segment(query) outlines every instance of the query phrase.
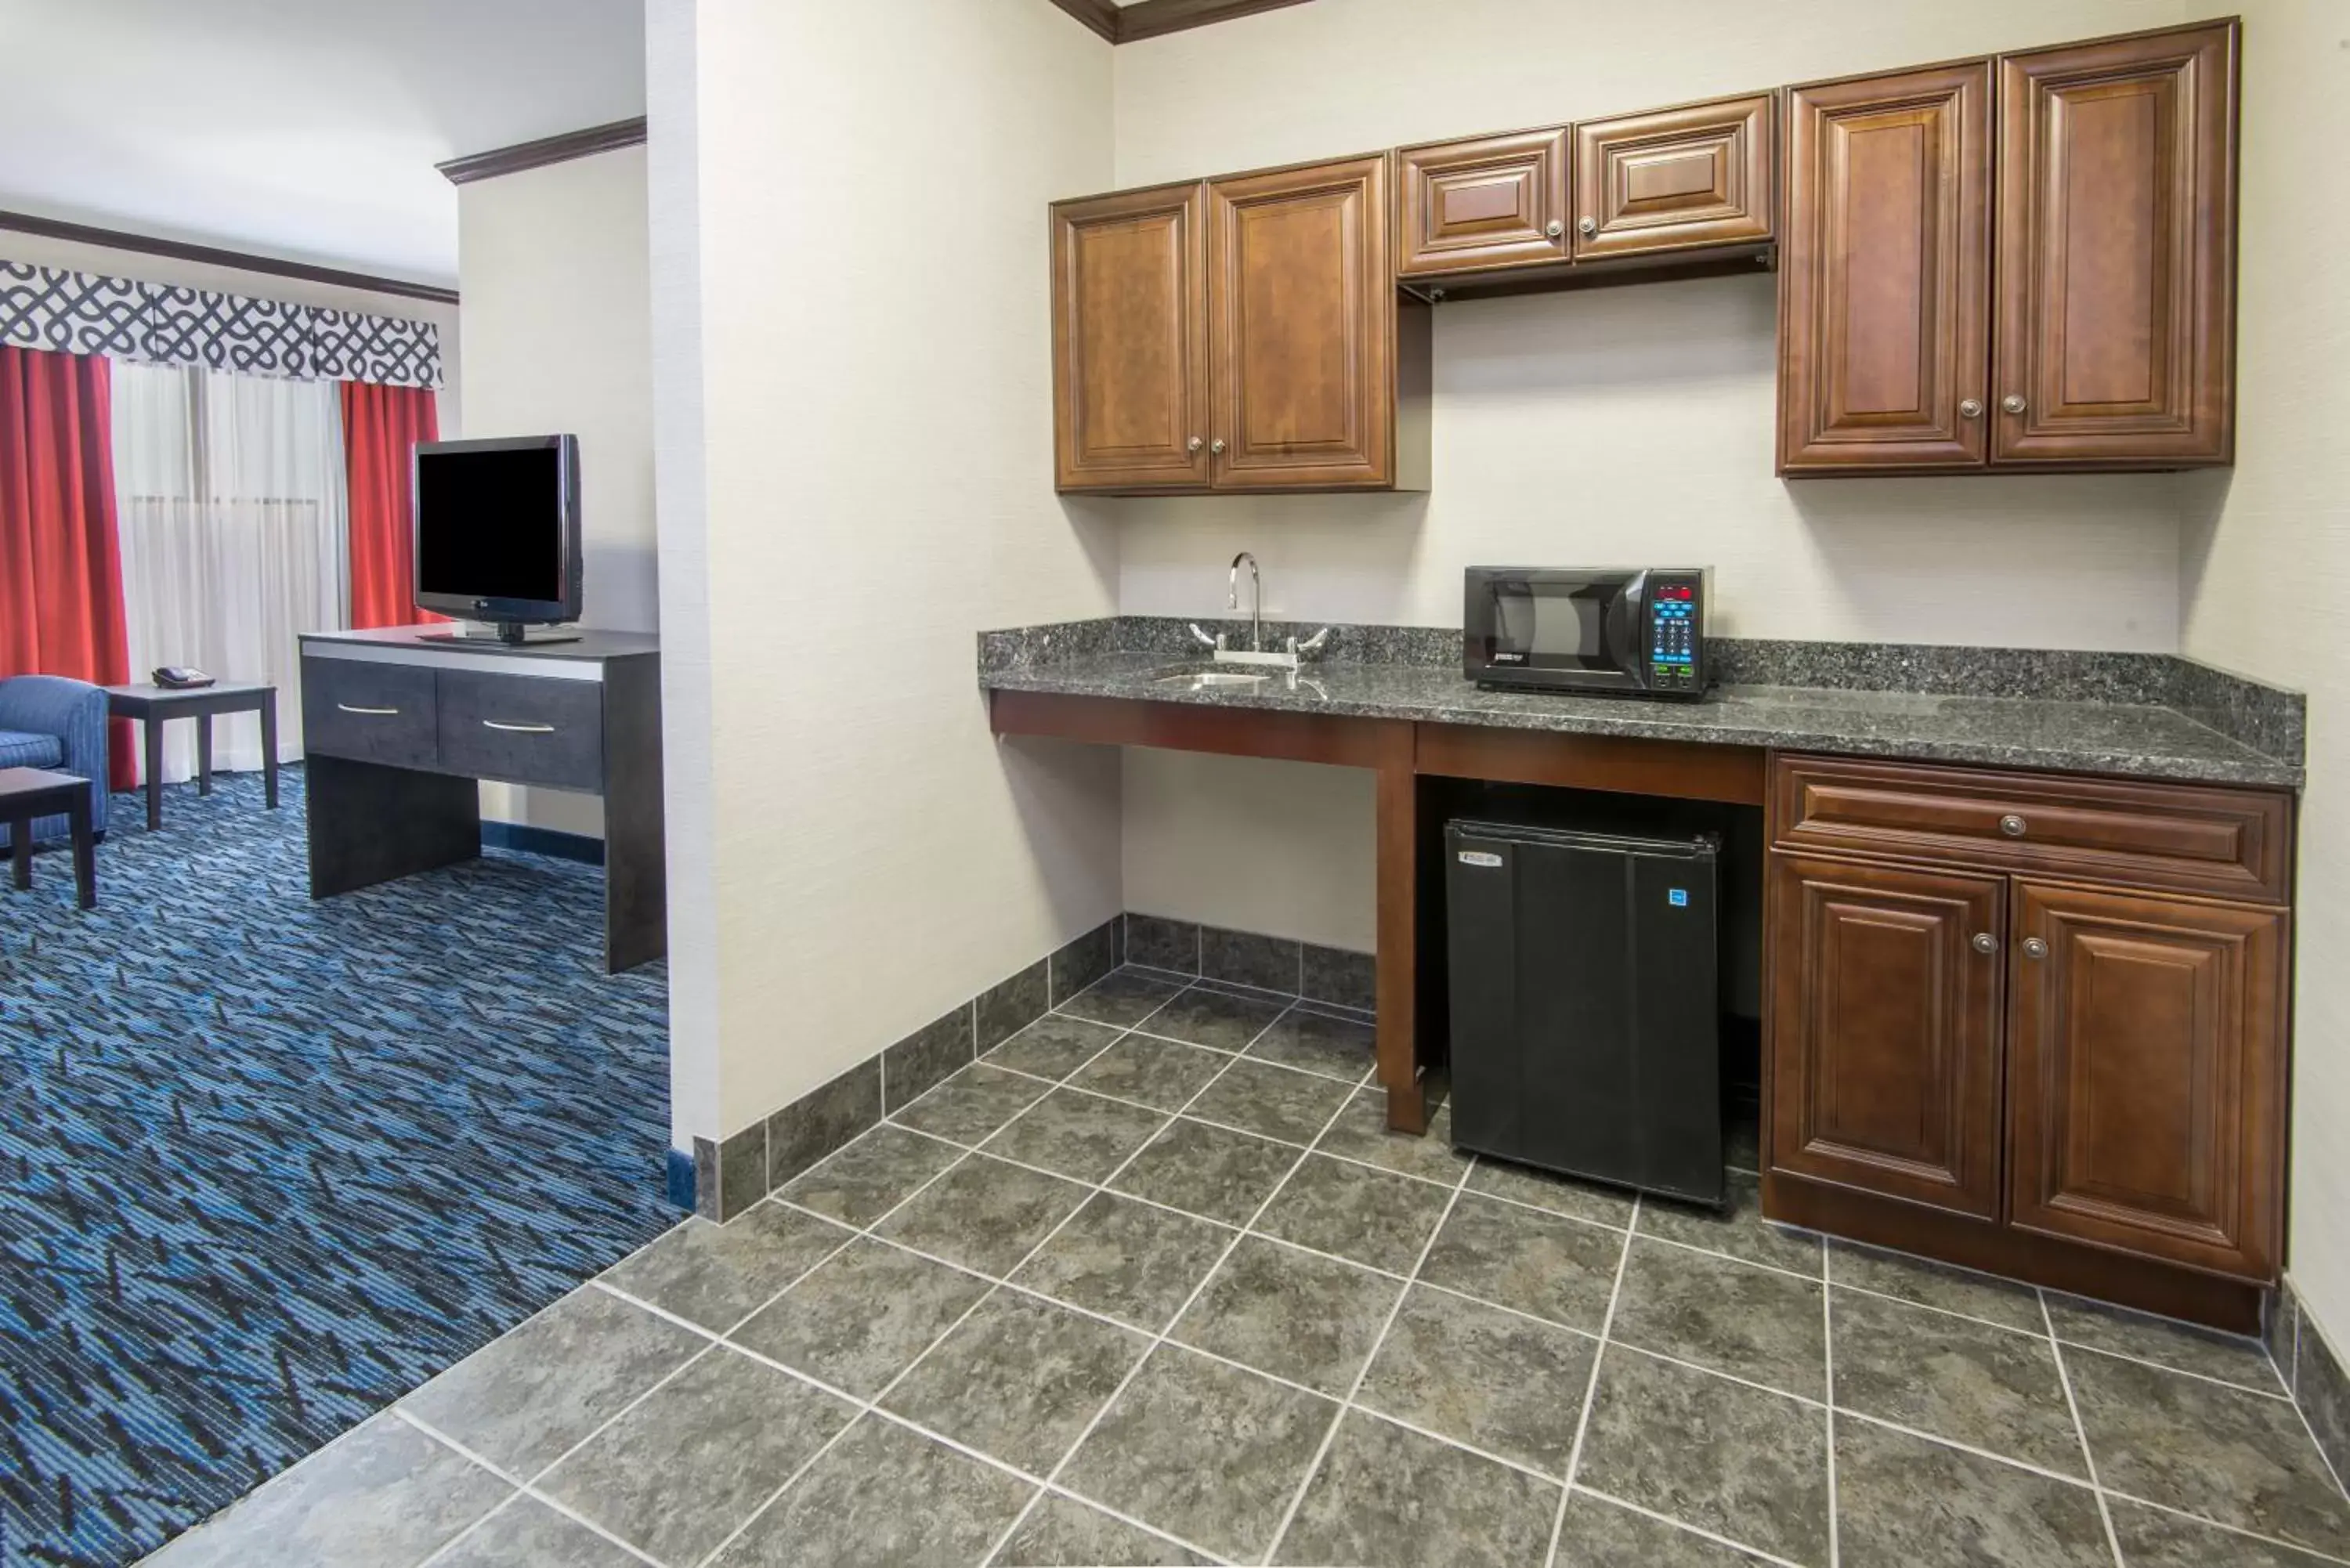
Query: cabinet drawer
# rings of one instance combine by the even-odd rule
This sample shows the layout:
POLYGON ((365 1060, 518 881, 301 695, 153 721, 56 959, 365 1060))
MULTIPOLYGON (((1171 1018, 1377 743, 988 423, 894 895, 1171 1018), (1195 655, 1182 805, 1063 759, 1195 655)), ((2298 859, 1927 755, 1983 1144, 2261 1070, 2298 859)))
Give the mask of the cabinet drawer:
POLYGON ((601 789, 602 687, 598 682, 443 670, 439 677, 440 762, 445 769, 483 778, 586 791, 601 789))
POLYGON ((1774 836, 1783 846, 1896 856, 2118 884, 2282 902, 2287 898, 2290 858, 2290 801, 2269 792, 1794 757, 1778 760, 1771 795, 1774 836))
POLYGON ((433 670, 421 667, 305 655, 300 664, 305 750, 309 753, 390 765, 430 769, 437 765, 436 692, 433 670))

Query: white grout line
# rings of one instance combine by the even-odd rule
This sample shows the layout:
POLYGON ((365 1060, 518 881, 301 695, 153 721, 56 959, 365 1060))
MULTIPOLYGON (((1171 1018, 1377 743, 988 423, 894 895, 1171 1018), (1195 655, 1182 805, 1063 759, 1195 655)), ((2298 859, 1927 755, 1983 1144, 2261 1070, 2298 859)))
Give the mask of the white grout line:
MULTIPOLYGON (((1170 1335, 1295 1175, 1312 1149, 1302 1151, 1185 1297, 1105 1403, 1095 1413, 1045 1479, 1047 1488, 1057 1487, 1061 1475, 1096 1430, 1104 1416, 1116 1406, 1136 1377, 1170 1340, 1170 1335)), ((1333 1112, 1315 1139, 1318 1144, 1343 1114, 1354 1096, 1350 1094, 1333 1112)), ((990 1556, 1002 1548, 1002 1539, 990 1547, 990 1556)), ((1367 1085, 1373 1074, 1367 1073, 1363 1081, 1367 1085)))
MULTIPOLYGON (((534 1500, 655 1568, 667 1568, 662 1563, 542 1489, 534 1481, 525 1481, 410 1412, 396 1409, 397 1417, 421 1434, 517 1489, 495 1508, 444 1543, 420 1563, 419 1568, 444 1560, 458 1544, 480 1530, 489 1519, 525 1496, 534 1500)), ((688 1366, 707 1353, 707 1348, 689 1359, 688 1366)))
POLYGON ((1841 1561, 1840 1518, 1835 1446, 1836 1430, 1835 1380, 1834 1360, 1834 1307, 1835 1287, 1829 1276, 1828 1249, 1824 1241, 1820 1249, 1820 1282, 1822 1289, 1823 1337, 1825 1404, 1827 1536, 1829 1568, 1837 1568, 1841 1561))
MULTIPOLYGON (((1168 1336, 1247 1235, 1248 1231, 1274 1199, 1305 1159, 1309 1150, 1300 1154, 1278 1182, 1272 1187, 1245 1226, 1237 1231, 1227 1241, 1215 1261, 1203 1273, 1185 1300, 1155 1334, 1151 1335, 1142 1353, 1128 1368, 1107 1399, 1097 1408, 1076 1438, 1064 1452, 1044 1480, 1045 1487, 1049 1489, 1057 1485, 1062 1473, 1098 1425, 1103 1416, 1115 1406, 1141 1369, 1168 1340, 1168 1336)), ((1180 1118, 1182 1113, 1180 1109, 1168 1115, 1166 1122, 1121 1162, 1105 1180, 1114 1180, 1136 1158, 1180 1118)), ((982 1562, 988 1562, 1002 1549, 1020 1522, 1016 1520, 990 1546, 982 1562)), ((1203 1084, 1185 1104, 1185 1110, 1202 1096, 1232 1068, 1229 1061, 1215 1075, 1203 1084)), ((1333 1114, 1331 1120, 1335 1121, 1352 1097, 1351 1092, 1333 1114)), ((1033 1250, 1028 1258, 1024 1258, 1011 1272, 1015 1272, 1035 1255, 1033 1250)), ((1076 1210, 1061 1221, 1064 1227, 1076 1210)), ((1060 1227, 1056 1225, 1054 1234, 1057 1234, 1060 1227)), ((1274 1023, 1268 1023, 1265 1029, 1270 1029, 1274 1023)))
POLYGON ((1379 1332, 1328 1425, 1259 1562, 1269 1563, 1290 1529, 1349 1411, 1355 1409, 1364 1383, 1386 1342, 1419 1273, 1451 1217, 1475 1166, 1473 1157, 1464 1168, 1441 1214, 1424 1240, 1409 1272, 1404 1276, 1379 1332))
POLYGON ((2130 1363, 2177 1376, 2201 1382, 2274 1402, 2290 1404, 2294 1402, 2290 1395, 2181 1367, 2173 1365, 2056 1335, 2058 1342, 2072 1349, 2108 1359, 2130 1363))
POLYGON ((1560 1542, 1569 1500, 1573 1494, 1602 1366, 1637 1228, 1642 1199, 1636 1196, 1630 1231, 1626 1233, 1597 1344, 1595 1349, 1566 1471, 1544 1561, 1554 1568, 1557 1566, 1560 1542))
POLYGON ((2090 1487, 2095 1496, 2105 1533, 2116 1568, 2123 1568, 2124 1561, 2110 1511, 2064 1361, 2064 1347, 2055 1334, 2044 1291, 2034 1289, 2046 1329, 2046 1340, 2054 1355, 2060 1383, 2080 1447, 2090 1487))
POLYGON ((2109 1488, 2108 1495, 2115 1500, 2178 1518, 2187 1520, 2215 1532, 2281 1548, 2287 1552, 2327 1563, 2350 1563, 2350 1559, 2339 1554, 2225 1523, 2189 1512, 2175 1504, 2157 1501, 2109 1488))
POLYGON ((1739 1553, 1781 1568, 1807 1568, 1804 1564, 1781 1557, 1706 1529, 1581 1483, 1577 1483, 1569 1489, 1570 1495, 1580 1494, 1731 1549, 1739 1553))

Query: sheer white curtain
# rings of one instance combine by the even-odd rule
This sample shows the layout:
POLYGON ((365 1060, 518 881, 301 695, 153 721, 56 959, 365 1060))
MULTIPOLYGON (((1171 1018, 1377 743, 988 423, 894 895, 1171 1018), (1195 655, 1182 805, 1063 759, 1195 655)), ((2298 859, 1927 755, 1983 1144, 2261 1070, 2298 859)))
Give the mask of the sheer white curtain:
MULTIPOLYGON (((337 385, 117 361, 113 369, 113 442, 132 679, 163 664, 194 665, 225 681, 268 680, 277 685, 280 761, 302 755, 296 636, 348 625, 346 473, 337 385)), ((257 769, 262 762, 257 718, 242 714, 214 719, 214 766, 225 770, 257 769)), ((194 774, 194 725, 168 724, 163 756, 166 781, 182 781, 194 774)))

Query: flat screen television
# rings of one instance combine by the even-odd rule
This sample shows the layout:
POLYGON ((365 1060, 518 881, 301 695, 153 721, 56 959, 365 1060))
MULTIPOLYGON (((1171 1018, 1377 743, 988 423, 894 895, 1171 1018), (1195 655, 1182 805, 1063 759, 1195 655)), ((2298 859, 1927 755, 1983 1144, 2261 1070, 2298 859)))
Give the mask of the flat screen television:
POLYGON ((577 443, 574 435, 556 435, 417 443, 412 461, 414 603, 421 609, 488 625, 502 642, 524 642, 527 627, 575 622, 581 613, 582 576, 577 443))

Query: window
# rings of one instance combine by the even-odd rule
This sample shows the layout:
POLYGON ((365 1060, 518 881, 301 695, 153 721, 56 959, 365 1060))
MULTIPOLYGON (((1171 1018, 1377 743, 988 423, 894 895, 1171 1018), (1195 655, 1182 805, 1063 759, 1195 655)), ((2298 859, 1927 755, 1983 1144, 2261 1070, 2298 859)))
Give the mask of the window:
MULTIPOLYGON (((302 381, 118 361, 112 377, 115 471, 132 679, 163 664, 194 665, 226 681, 268 681, 277 685, 281 761, 301 756, 297 638, 300 633, 348 625, 344 456, 337 387, 333 381, 302 381)), ((250 714, 215 719, 214 766, 224 769, 255 769, 261 763, 258 720, 250 714)), ((192 777, 195 767, 193 726, 167 726, 163 774, 169 783, 192 777)))

